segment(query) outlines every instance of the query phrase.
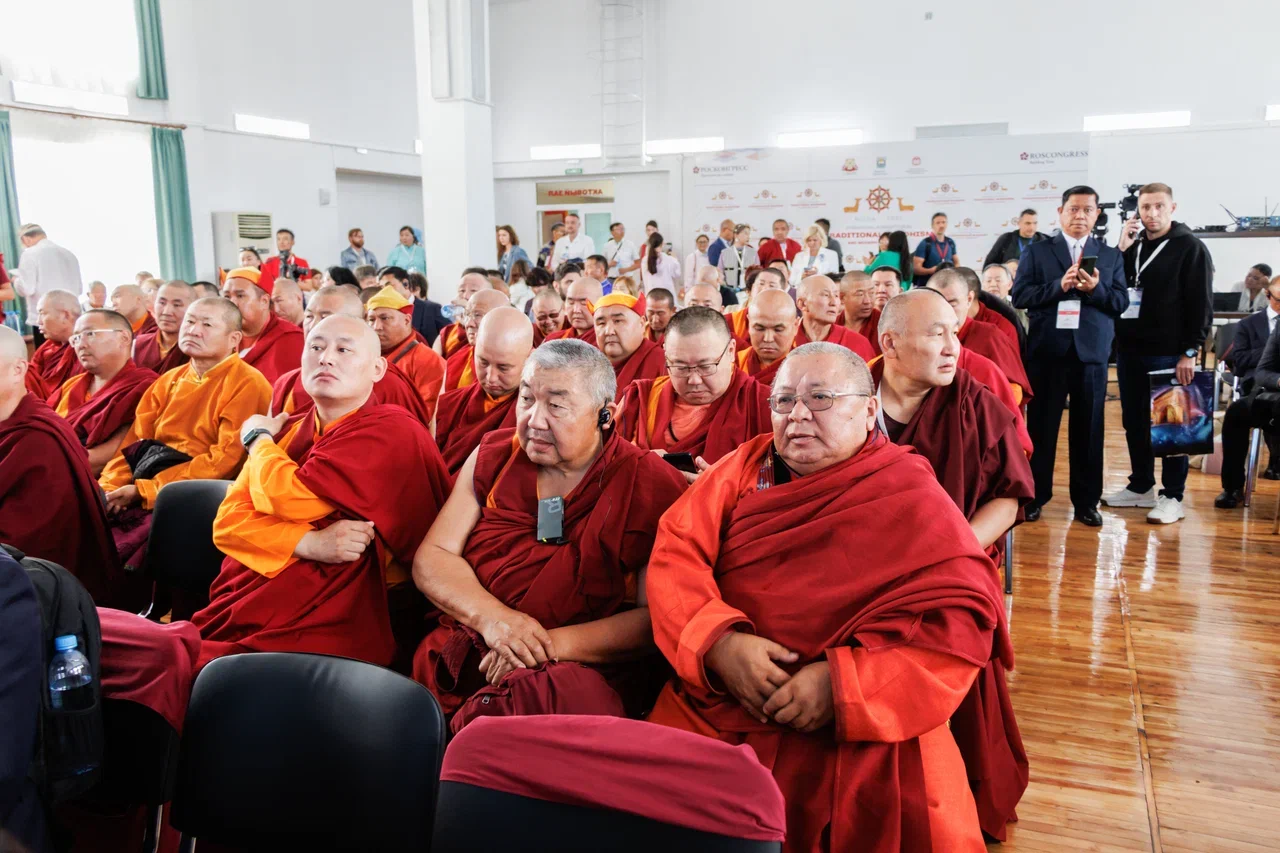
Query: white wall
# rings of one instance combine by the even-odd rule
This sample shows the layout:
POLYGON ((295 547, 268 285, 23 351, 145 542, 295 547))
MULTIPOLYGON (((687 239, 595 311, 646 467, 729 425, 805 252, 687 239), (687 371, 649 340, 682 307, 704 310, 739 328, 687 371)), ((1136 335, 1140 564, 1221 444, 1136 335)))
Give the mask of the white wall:
POLYGON ((356 226, 364 231, 366 248, 372 251, 381 263, 385 263, 388 254, 398 241, 399 228, 407 224, 418 226, 423 211, 421 179, 417 178, 339 171, 337 175, 337 215, 344 242, 347 230, 356 226))

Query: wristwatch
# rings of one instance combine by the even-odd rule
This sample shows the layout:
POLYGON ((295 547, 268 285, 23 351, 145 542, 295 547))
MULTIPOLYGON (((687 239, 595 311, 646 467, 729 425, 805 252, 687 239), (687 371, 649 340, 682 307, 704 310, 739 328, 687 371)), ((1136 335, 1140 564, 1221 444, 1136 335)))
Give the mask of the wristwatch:
POLYGON ((246 450, 250 449, 252 444, 259 438, 263 436, 271 436, 272 434, 270 430, 262 427, 258 427, 251 430, 241 437, 242 443, 246 450))
POLYGON ((1188 358, 1194 358, 1197 353, 1197 349, 1188 349, 1184 351, 1184 356, 1188 358))

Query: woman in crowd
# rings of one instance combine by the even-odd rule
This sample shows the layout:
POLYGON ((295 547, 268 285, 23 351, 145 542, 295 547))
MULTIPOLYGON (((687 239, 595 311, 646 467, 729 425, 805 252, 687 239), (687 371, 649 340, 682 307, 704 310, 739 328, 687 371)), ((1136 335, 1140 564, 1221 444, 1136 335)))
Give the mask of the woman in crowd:
POLYGON ((420 272, 410 271, 408 283, 410 289, 415 296, 420 299, 426 299, 428 294, 428 281, 425 275, 420 272))
POLYGON ((745 284, 742 280, 744 272, 749 267, 758 265, 758 255, 755 248, 749 244, 751 226, 741 222, 735 227, 733 244, 721 252, 719 259, 718 266, 722 274, 725 286, 736 292, 745 288, 745 284))
POLYGON ((709 265, 708 255, 709 237, 705 234, 699 234, 695 240, 695 251, 686 256, 683 268, 683 282, 686 290, 696 282, 696 277, 702 268, 709 265))
POLYGON ((827 233, 817 224, 809 226, 805 233, 804 244, 807 250, 796 255, 792 263, 790 283, 794 288, 805 278, 813 275, 836 275, 839 268, 839 258, 833 250, 827 248, 827 233))
POLYGON ((530 297, 523 309, 526 314, 532 321, 533 315, 533 299, 546 288, 553 285, 554 277, 552 272, 540 266, 536 266, 528 271, 525 280, 530 292, 530 297))
POLYGON ((680 274, 680 264, 676 259, 663 251, 664 240, 660 232, 655 231, 649 235, 646 243, 647 249, 646 256, 641 266, 643 287, 646 294, 654 288, 663 288, 674 294, 681 290, 677 284, 680 274))
MULTIPOLYGON (((328 273, 328 277, 329 283, 336 285, 348 285, 355 288, 356 290, 360 290, 359 282, 352 271, 344 266, 334 266, 329 268, 328 273)), ((313 278, 320 276, 319 270, 313 278)))
POLYGON ((512 271, 515 263, 523 260, 526 270, 531 264, 530 259, 524 249, 520 247, 518 238, 512 226, 508 225, 501 225, 496 228, 497 246, 498 271, 507 283, 511 283, 513 279, 512 271))
POLYGON ((262 263, 262 259, 257 250, 252 247, 245 247, 240 250, 239 257, 239 266, 242 268, 250 267, 254 269, 260 269, 262 263))
POLYGON ((526 256, 515 260, 507 271, 509 283, 509 297, 512 305, 523 312, 534 294, 528 283, 531 267, 529 260, 526 256))
POLYGON ((623 293, 635 297, 639 297, 639 288, 635 279, 628 275, 622 275, 613 280, 612 293, 623 293))
POLYGON ((914 274, 911 251, 906 233, 900 230, 885 235, 881 235, 881 251, 866 264, 865 271, 870 272, 877 268, 887 266, 897 268, 902 275, 903 289, 910 289, 914 274))
POLYGON ((401 228, 399 234, 399 242, 388 254, 385 266, 397 266, 409 272, 425 272, 425 252, 411 226, 406 225, 401 228))
POLYGON ((871 265, 878 254, 887 251, 890 238, 892 232, 884 232, 879 236, 877 252, 873 253, 869 252, 864 256, 863 261, 865 265, 871 265))

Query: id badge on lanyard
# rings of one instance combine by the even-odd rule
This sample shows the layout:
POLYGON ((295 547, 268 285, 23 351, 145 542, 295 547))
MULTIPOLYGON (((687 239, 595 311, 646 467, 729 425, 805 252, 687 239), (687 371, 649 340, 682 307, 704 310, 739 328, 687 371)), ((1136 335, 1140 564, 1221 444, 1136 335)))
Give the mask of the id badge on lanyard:
POLYGON ((1074 298, 1061 300, 1058 305, 1056 329, 1073 330, 1080 328, 1082 301, 1074 298))
POLYGON ((1143 290, 1141 284, 1141 276, 1143 272, 1163 249, 1169 241, 1162 242, 1149 257, 1146 262, 1142 264, 1142 246, 1145 241, 1139 240, 1135 256, 1135 279, 1133 287, 1128 288, 1129 306, 1121 315, 1121 319, 1139 319, 1143 297, 1143 290))

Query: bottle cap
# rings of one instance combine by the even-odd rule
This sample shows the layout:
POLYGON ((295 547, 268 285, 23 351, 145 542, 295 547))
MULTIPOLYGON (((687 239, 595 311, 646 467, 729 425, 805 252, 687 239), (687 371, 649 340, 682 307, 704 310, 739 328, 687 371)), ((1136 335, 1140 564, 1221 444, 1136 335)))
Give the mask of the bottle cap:
POLYGON ((56 638, 54 643, 55 649, 59 652, 64 652, 77 648, 77 639, 75 635, 64 635, 56 638))

